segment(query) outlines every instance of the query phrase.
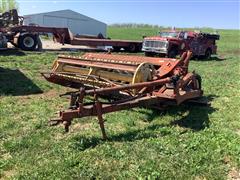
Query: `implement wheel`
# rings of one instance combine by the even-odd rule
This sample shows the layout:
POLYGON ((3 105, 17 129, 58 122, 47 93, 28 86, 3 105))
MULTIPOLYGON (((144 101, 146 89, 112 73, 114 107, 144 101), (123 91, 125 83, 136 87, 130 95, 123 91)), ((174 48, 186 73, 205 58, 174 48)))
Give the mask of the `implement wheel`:
POLYGON ((194 88, 198 89, 201 89, 202 87, 202 79, 200 75, 198 74, 195 75, 196 79, 196 87, 194 88))
POLYGON ((195 90, 201 90, 202 86, 202 79, 200 75, 199 74, 195 74, 195 80, 190 82, 190 85, 189 83, 188 88, 195 90))
POLYGON ((193 79, 189 81, 187 85, 184 87, 183 86, 183 90, 189 91, 190 90, 201 90, 202 86, 202 79, 200 75, 196 74, 195 73, 193 79))

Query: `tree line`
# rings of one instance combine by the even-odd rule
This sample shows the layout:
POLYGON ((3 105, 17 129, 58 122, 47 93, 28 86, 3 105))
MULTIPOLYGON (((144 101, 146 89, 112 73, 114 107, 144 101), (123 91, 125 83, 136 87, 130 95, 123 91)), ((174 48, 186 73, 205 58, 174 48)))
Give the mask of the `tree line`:
POLYGON ((147 28, 157 28, 161 29, 166 28, 172 28, 170 27, 165 27, 157 25, 146 24, 140 23, 141 24, 135 23, 116 23, 108 25, 111 27, 119 27, 134 28, 142 28, 140 27, 147 28))
POLYGON ((11 9, 15 9, 13 8, 17 9, 18 7, 18 2, 17 4, 16 0, 0 0, 0 13, 6 12, 7 11, 11 9))

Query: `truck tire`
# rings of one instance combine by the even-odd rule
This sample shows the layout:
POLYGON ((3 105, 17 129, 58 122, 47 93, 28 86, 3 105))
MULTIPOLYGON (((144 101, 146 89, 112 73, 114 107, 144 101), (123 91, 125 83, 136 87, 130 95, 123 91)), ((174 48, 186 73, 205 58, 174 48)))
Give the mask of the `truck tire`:
POLYGON ((212 53, 211 49, 207 49, 204 56, 204 59, 209 60, 211 57, 212 53))
POLYGON ((174 48, 169 51, 167 56, 169 57, 167 58, 176 58, 177 54, 177 50, 174 48))
POLYGON ((38 40, 36 35, 30 34, 25 34, 19 37, 18 46, 21 49, 27 51, 31 51, 35 50, 38 43, 38 40))

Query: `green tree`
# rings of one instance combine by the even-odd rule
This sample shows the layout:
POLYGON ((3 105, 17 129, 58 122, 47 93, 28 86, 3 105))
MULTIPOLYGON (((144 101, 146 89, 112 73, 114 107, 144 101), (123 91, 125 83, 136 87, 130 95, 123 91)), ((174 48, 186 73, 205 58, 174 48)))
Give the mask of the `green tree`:
POLYGON ((12 9, 17 9, 18 8, 18 4, 17 4, 16 0, 0 0, 0 12, 4 12, 9 10, 12 9))

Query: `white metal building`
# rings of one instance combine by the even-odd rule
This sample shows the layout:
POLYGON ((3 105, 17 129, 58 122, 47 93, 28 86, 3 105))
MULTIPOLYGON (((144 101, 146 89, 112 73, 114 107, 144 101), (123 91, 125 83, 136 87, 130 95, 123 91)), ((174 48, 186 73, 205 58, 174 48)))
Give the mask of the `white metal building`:
POLYGON ((71 10, 63 10, 59 11, 56 11, 44 13, 37 14, 27 15, 24 16, 24 24, 27 25, 32 24, 36 24, 40 26, 55 27, 60 27, 69 28, 74 35, 78 34, 83 35, 97 35, 100 33, 105 37, 106 37, 107 25, 104 23, 71 10))

